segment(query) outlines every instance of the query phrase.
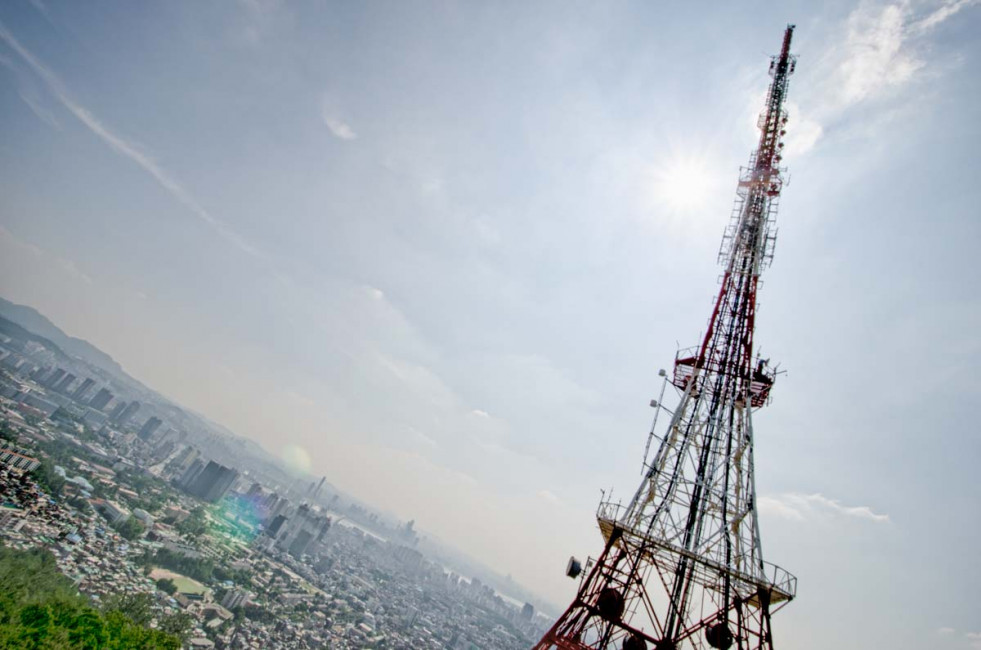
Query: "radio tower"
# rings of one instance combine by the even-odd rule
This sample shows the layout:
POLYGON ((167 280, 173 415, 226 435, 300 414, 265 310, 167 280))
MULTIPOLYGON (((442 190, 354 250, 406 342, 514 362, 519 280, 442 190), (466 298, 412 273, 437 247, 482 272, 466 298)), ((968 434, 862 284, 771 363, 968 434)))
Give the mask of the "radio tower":
MULTIPOLYGON (((756 507, 752 412, 766 404, 776 374, 767 361, 754 356, 753 343, 757 288, 761 271, 771 262, 776 235, 774 223, 784 176, 780 163, 787 116, 783 104, 796 59, 789 52, 794 25, 786 27, 780 54, 770 62, 772 80, 758 124, 761 132, 758 147, 740 174, 731 220, 724 234, 719 259, 725 270, 704 339, 699 346, 677 354, 672 377, 667 378, 681 396, 673 414, 655 400, 651 405, 670 414, 670 423, 661 436, 656 433, 657 415, 648 440, 659 439, 658 451, 650 461, 645 450, 644 479, 628 505, 603 501, 596 514, 606 547, 595 562, 588 563, 575 600, 534 648, 569 650, 773 649, 770 615, 794 598, 797 579, 781 568, 763 561, 756 507)), ((576 578, 582 569, 573 557, 566 573, 576 578)))

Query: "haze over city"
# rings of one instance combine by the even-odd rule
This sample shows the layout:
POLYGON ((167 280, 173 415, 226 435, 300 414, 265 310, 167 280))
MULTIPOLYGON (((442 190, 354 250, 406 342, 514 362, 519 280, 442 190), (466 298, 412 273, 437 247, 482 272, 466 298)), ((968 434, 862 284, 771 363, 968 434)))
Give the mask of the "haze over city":
POLYGON ((0 296, 36 309, 68 334, 93 343, 147 387, 260 446, 305 479, 324 477, 335 488, 504 574, 561 612, 578 586, 563 571, 569 556, 595 556, 603 548, 594 513, 602 491, 628 500, 637 486, 661 370, 703 336, 721 271, 716 259, 740 171, 757 141, 756 120, 768 85, 767 64, 788 21, 796 24, 785 157, 791 179, 781 198, 775 259, 761 289, 755 342, 780 370, 770 405, 755 417, 758 504, 765 555, 799 577, 798 599, 773 619, 780 648, 981 648, 976 541, 981 533, 981 448, 972 409, 981 388, 978 119, 981 14, 974 0, 660 6, 656 3, 345 3, 267 2, 80 3, 34 0, 0 5, 0 296))

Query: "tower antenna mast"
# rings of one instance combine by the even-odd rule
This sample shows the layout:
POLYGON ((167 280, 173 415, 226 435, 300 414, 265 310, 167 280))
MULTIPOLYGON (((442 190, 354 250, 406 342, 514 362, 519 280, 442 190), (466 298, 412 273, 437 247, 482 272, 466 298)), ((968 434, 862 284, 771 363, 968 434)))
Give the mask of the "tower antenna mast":
MULTIPOLYGON (((628 505, 603 500, 596 515, 605 541, 604 550, 582 579, 575 599, 534 649, 715 650, 772 650, 771 615, 795 597, 796 578, 784 570, 763 560, 756 506, 752 413, 768 402, 775 375, 768 361, 754 355, 754 333, 759 277, 772 260, 776 236, 775 219, 785 171, 780 165, 787 118, 784 102, 796 59, 789 52, 794 26, 787 25, 779 55, 771 58, 771 81, 759 121, 760 139, 747 167, 741 169, 732 216, 724 232, 718 259, 725 270, 705 335, 698 347, 677 353, 670 382, 678 391, 679 401, 641 483, 628 505)), ((572 560, 568 573, 575 578, 578 562, 572 560)))

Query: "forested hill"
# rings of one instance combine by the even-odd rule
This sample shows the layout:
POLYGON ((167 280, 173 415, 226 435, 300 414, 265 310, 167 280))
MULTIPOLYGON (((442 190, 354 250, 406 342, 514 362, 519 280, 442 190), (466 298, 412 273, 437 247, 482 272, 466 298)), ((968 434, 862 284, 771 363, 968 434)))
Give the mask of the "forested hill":
POLYGON ((179 650, 181 642, 178 636, 144 627, 121 611, 110 606, 103 611, 93 608, 85 598, 79 594, 70 580, 59 571, 51 552, 41 549, 22 551, 0 546, 0 650, 62 650, 73 649, 152 650, 179 650))

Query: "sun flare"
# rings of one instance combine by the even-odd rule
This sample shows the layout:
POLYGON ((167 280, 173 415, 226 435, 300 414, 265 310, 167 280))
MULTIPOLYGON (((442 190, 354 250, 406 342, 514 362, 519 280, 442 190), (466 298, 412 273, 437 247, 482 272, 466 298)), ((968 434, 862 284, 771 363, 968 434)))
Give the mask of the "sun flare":
POLYGON ((673 212, 690 213, 705 207, 714 188, 713 177, 704 161, 693 159, 676 159, 655 170, 653 188, 656 201, 673 212))

